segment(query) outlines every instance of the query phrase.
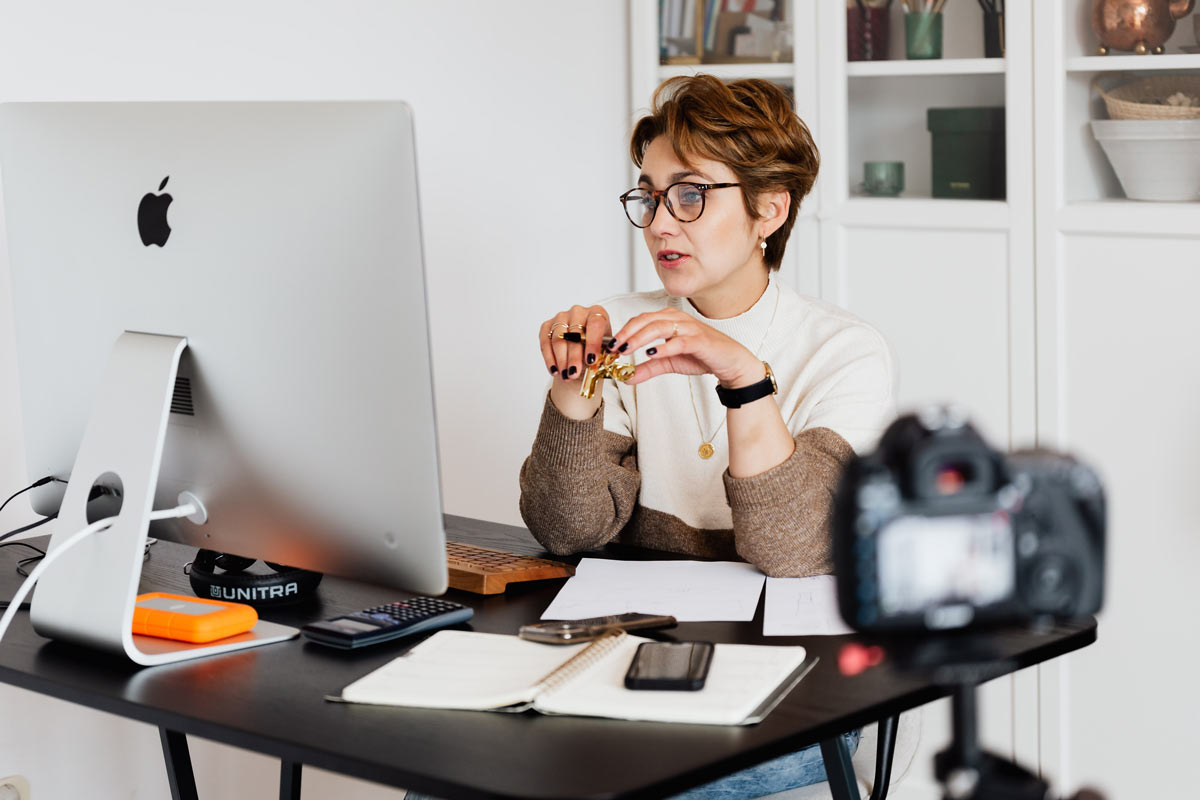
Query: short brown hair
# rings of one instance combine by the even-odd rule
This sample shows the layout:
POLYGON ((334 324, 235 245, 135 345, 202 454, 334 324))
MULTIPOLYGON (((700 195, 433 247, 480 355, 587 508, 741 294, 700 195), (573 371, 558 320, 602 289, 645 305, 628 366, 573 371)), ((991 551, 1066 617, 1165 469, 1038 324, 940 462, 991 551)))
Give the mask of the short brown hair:
POLYGON ((690 166, 689 157, 701 157, 727 164, 738 177, 746 209, 751 218, 758 218, 757 201, 762 192, 787 191, 792 198, 785 223, 768 237, 764 260, 769 269, 777 270, 803 198, 810 192, 819 170, 819 154, 808 127, 795 113, 788 95, 777 85, 762 79, 745 79, 726 83, 710 74, 669 78, 655 90, 650 114, 637 121, 631 137, 631 159, 640 168, 648 145, 660 135, 668 136, 677 159, 690 166))

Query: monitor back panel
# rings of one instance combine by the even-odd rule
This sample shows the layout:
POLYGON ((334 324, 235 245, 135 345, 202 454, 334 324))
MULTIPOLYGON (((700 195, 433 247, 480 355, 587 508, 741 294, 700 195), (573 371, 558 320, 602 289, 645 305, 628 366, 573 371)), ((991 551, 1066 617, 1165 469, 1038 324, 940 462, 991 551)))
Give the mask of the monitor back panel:
MULTIPOLYGON (((25 444, 30 477, 69 474, 111 346, 124 330, 183 336, 188 339, 169 423, 155 507, 174 506, 180 490, 195 491, 208 506, 209 524, 163 523, 155 535, 216 549, 435 593, 445 586, 445 556, 411 111, 401 102, 279 103, 13 103, 0 106, 0 159, 12 278, 25 444), (142 240, 154 233, 155 204, 165 207, 170 233, 162 245, 142 240)), ((50 514, 61 500, 62 487, 49 486, 33 498, 36 511, 50 514)))

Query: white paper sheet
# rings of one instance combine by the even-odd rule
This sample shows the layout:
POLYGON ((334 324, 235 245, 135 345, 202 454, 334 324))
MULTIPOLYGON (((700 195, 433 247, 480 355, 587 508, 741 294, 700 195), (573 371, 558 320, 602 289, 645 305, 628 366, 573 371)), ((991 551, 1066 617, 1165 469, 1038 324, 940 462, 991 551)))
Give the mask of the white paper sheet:
POLYGON ((634 612, 671 615, 680 621, 749 621, 753 619, 765 576, 750 564, 735 562, 661 561, 640 562, 584 558, 541 617, 547 620, 576 619, 634 612))
POLYGON ((836 579, 829 575, 804 578, 767 578, 766 583, 766 594, 763 631, 764 636, 840 635, 853 632, 843 621, 838 610, 836 596, 836 579))

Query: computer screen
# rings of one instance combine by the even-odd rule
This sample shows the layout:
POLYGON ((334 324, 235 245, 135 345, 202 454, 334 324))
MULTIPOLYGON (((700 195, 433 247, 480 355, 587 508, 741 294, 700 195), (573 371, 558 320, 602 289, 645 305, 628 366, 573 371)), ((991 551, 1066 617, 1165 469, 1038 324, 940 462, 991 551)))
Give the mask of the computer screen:
MULTIPOLYGON (((12 280, 19 386, 27 464, 31 481, 47 474, 96 482, 101 476, 70 476, 118 339, 127 331, 186 339, 173 390, 152 507, 172 507, 183 490, 202 499, 209 519, 202 527, 183 519, 155 522, 150 535, 186 544, 431 594, 445 591, 447 576, 411 109, 400 101, 357 102, 8 103, 0 107, 0 169, 12 280)), ((53 514, 63 499, 63 485, 51 483, 32 494, 35 511, 53 514)))

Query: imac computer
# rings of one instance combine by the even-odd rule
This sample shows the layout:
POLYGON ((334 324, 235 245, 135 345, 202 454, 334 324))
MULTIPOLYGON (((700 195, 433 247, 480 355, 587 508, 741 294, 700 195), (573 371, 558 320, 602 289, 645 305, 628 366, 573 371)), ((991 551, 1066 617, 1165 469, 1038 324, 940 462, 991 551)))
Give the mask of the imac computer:
POLYGON ((428 594, 443 593, 447 575, 411 110, 402 101, 320 102, 7 103, 0 106, 0 166, 12 283, 21 413, 29 478, 62 478, 31 493, 36 512, 59 515, 50 551, 96 518, 87 501, 100 490, 121 504, 114 523, 49 563, 32 603, 31 622, 40 634, 122 652, 140 664, 162 663, 289 638, 296 631, 262 621, 254 632, 207 647, 132 635, 131 623, 146 536, 428 594), (151 510, 175 507, 184 496, 199 510, 187 518, 150 521, 151 510))

